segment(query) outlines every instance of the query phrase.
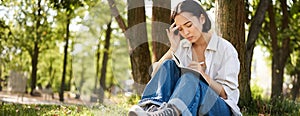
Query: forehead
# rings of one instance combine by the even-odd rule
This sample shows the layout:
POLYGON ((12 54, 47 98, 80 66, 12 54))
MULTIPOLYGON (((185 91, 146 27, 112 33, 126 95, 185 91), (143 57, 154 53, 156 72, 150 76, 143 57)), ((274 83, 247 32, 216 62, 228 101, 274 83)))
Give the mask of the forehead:
POLYGON ((177 15, 176 15, 174 20, 175 20, 176 25, 182 25, 189 21, 192 21, 193 20, 195 16, 194 17, 191 13, 185 12, 183 12, 181 13, 177 15))

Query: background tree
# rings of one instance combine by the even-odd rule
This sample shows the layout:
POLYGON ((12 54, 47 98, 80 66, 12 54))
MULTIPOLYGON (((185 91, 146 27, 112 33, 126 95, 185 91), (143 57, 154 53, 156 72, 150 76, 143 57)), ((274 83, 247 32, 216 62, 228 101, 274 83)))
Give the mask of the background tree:
MULTIPOLYGON (((262 25, 263 22, 265 18, 265 14, 268 7, 269 1, 267 0, 260 0, 256 9, 254 16, 251 16, 254 14, 251 14, 250 10, 250 6, 246 7, 246 13, 250 13, 245 15, 246 17, 246 22, 248 21, 250 24, 249 32, 247 36, 246 46, 245 53, 245 62, 247 77, 247 81, 245 82, 247 86, 245 86, 246 88, 240 93, 248 92, 244 94, 245 96, 250 95, 245 99, 244 103, 248 103, 251 101, 252 101, 250 88, 251 72, 251 65, 253 56, 253 52, 255 45, 255 43, 258 38, 262 25), (248 19, 249 16, 252 19, 248 19)), ((248 0, 246 2, 246 6, 250 4, 248 0)), ((241 103, 242 106, 245 106, 246 104, 241 103)), ((242 97, 241 99, 243 99, 242 97)))
POLYGON ((126 32, 129 38, 128 37, 130 48, 130 58, 131 62, 133 79, 138 83, 141 84, 147 84, 147 83, 150 79, 149 75, 148 70, 151 64, 150 54, 149 49, 147 36, 146 23, 145 6, 144 1, 138 0, 129 0, 127 1, 128 5, 128 27, 126 32))
POLYGON ((66 69, 68 62, 67 64, 68 54, 68 50, 70 35, 70 29, 69 27, 71 23, 71 20, 74 16, 74 11, 78 8, 83 6, 83 2, 85 1, 72 0, 66 1, 52 0, 53 4, 53 6, 59 10, 65 11, 66 15, 66 23, 65 28, 66 26, 65 35, 66 33, 65 40, 64 54, 63 67, 62 78, 60 91, 59 94, 59 100, 63 102, 64 100, 65 80, 66 74, 67 69, 66 69))
POLYGON ((41 38, 40 26, 41 22, 41 13, 42 9, 41 4, 41 0, 38 0, 37 7, 37 15, 35 16, 36 20, 36 25, 35 32, 36 34, 34 40, 34 49, 30 56, 31 56, 32 60, 31 63, 32 61, 32 69, 31 78, 32 76, 31 81, 31 90, 30 94, 33 95, 33 90, 35 90, 36 84, 36 80, 37 66, 38 62, 39 48, 39 42, 41 38))
POLYGON ((291 96, 292 100, 296 101, 297 97, 298 98, 300 90, 300 56, 300 42, 299 44, 300 38, 300 25, 299 27, 300 22, 299 17, 300 19, 300 12, 299 14, 300 6, 300 2, 297 1, 293 3, 289 9, 290 9, 290 17, 289 17, 291 21, 290 22, 288 32, 290 34, 291 40, 291 49, 292 51, 288 60, 286 67, 287 74, 291 76, 291 84, 293 85, 291 89, 291 96))
POLYGON ((152 55, 153 61, 158 61, 165 53, 169 48, 169 46, 167 46, 167 43, 169 43, 168 37, 167 37, 165 29, 168 29, 170 25, 171 4, 171 0, 153 0, 152 15, 152 49, 153 57, 152 55))
POLYGON ((219 29, 218 33, 224 38, 230 41, 237 50, 237 51, 239 55, 240 64, 239 83, 239 87, 241 94, 239 103, 243 105, 247 103, 251 100, 251 96, 249 84, 249 78, 247 78, 247 74, 245 68, 245 29, 244 25, 245 21, 245 16, 244 7, 245 5, 243 0, 237 1, 217 0, 216 3, 216 21, 217 29, 219 29))
POLYGON ((103 101, 104 94, 104 90, 107 90, 106 83, 106 77, 107 65, 109 57, 110 51, 109 53, 110 49, 110 45, 111 35, 112 30, 111 26, 111 22, 110 21, 107 25, 105 36, 104 52, 102 60, 102 65, 100 79, 100 96, 99 100, 100 98, 100 103, 104 102, 103 101))
MULTIPOLYGON (((283 78, 285 63, 286 63, 290 53, 291 53, 290 42, 290 37, 287 35, 283 35, 289 28, 289 16, 287 2, 286 0, 280 0, 280 8, 277 8, 272 5, 274 4, 269 4, 268 11, 269 23, 268 21, 271 41, 272 61, 272 85, 271 98, 276 98, 282 95, 283 78), (277 14, 276 12, 282 12, 282 15, 277 14), (281 21, 281 23, 276 23, 277 21, 281 21)), ((277 1, 274 3, 278 3, 277 1)))
MULTIPOLYGON (((136 83, 145 85, 150 79, 150 75, 148 73, 148 69, 151 63, 150 55, 147 37, 146 25, 145 20, 146 22, 145 10, 144 1, 138 0, 129 0, 127 1, 128 5, 128 28, 126 25, 118 10, 114 1, 115 0, 108 0, 112 15, 116 18, 116 22, 117 21, 119 26, 125 34, 125 36, 128 42, 132 73, 133 78, 136 83)), ((139 93, 143 90, 143 86, 142 88, 139 88, 138 93, 139 93)))
MULTIPOLYGON (((7 1, 2 4, 13 11, 18 11, 12 13, 15 20, 10 20, 10 25, 15 25, 12 27, 10 27, 10 34, 12 38, 5 42, 7 42, 15 46, 6 46, 11 50, 10 52, 14 53, 13 51, 17 50, 18 51, 16 55, 17 56, 23 56, 21 65, 18 65, 15 69, 25 72, 29 70, 30 68, 26 65, 27 59, 31 59, 31 79, 30 88, 31 86, 30 94, 33 95, 33 92, 36 87, 37 79, 38 65, 39 59, 39 54, 46 49, 49 45, 39 45, 49 40, 47 38, 46 34, 51 35, 48 28, 51 23, 47 20, 49 16, 49 7, 43 7, 48 5, 48 2, 43 1, 39 0, 34 2, 26 1, 7 1), (31 58, 26 58, 26 52, 22 51, 27 51, 30 57, 31 58), (20 66, 24 66, 24 67, 20 69, 20 66)), ((9 16, 7 16, 8 21, 9 20, 9 16)), ((15 60, 18 58, 16 56, 15 60)))

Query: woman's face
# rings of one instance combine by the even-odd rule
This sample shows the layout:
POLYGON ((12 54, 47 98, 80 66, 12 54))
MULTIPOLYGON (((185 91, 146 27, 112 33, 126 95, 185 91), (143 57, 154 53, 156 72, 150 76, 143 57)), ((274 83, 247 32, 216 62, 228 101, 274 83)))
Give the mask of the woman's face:
MULTIPOLYGON (((174 21, 175 19, 176 26, 179 26, 178 31, 179 29, 180 34, 185 38, 192 43, 194 43, 200 39, 202 35, 202 30, 204 22, 203 18, 201 18, 194 16, 190 13, 186 12, 183 12, 177 15, 176 14, 174 21)), ((203 16, 202 14, 201 17, 203 16)))

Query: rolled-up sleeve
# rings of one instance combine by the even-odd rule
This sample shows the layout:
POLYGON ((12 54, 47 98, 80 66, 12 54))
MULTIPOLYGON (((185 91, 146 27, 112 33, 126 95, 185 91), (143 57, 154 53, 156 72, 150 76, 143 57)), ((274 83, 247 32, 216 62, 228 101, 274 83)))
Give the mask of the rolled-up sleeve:
POLYGON ((240 69, 240 63, 238 57, 238 55, 236 51, 233 47, 229 47, 226 51, 223 57, 223 59, 220 65, 222 65, 220 69, 217 72, 215 79, 218 83, 222 84, 223 87, 227 95, 227 98, 231 100, 236 104, 238 103, 239 96, 238 83, 238 76, 240 69))

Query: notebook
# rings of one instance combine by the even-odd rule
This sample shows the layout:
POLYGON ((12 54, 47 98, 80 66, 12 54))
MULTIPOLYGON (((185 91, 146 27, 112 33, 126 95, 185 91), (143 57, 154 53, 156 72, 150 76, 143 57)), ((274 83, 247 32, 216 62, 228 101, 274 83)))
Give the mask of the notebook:
POLYGON ((194 69, 187 67, 186 67, 181 64, 180 63, 179 59, 173 54, 173 57, 174 55, 175 59, 173 59, 178 67, 180 68, 181 74, 183 74, 189 72, 193 73, 195 75, 201 80, 208 85, 208 83, 206 79, 200 74, 200 72, 194 69))

